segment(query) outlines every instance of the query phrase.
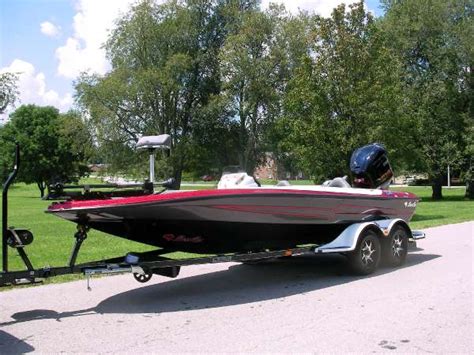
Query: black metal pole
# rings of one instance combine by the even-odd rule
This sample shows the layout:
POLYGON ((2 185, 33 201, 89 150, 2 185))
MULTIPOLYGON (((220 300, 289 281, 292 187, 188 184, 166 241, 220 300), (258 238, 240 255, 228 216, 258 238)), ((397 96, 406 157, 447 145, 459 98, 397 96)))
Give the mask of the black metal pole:
POLYGON ((8 247, 7 243, 8 235, 8 191, 10 186, 14 180, 18 172, 19 167, 20 163, 20 147, 18 143, 16 143, 15 152, 15 165, 13 170, 10 174, 3 186, 2 201, 2 261, 3 271, 6 272, 8 271, 8 247))

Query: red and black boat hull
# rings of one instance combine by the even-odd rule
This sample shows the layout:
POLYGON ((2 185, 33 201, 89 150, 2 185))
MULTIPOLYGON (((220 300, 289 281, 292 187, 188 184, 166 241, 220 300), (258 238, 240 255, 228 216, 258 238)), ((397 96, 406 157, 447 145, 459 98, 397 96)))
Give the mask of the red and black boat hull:
POLYGON ((201 191, 171 192, 154 195, 103 200, 69 201, 52 205, 47 211, 74 222, 86 224, 92 228, 120 237, 146 244, 177 250, 204 253, 219 253, 252 250, 284 248, 307 243, 321 244, 331 241, 349 225, 358 222, 390 218, 401 218, 408 221, 414 213, 417 199, 413 194, 384 191, 368 193, 354 192, 338 192, 337 188, 316 190, 286 189, 268 189, 208 190, 201 191))

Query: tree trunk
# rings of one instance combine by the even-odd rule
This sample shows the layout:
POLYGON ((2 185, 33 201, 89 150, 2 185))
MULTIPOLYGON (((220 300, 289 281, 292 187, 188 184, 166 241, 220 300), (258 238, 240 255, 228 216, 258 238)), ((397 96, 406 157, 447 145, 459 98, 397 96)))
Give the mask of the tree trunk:
POLYGON ((177 168, 174 172, 173 176, 175 180, 175 183, 173 188, 177 190, 180 190, 180 188, 182 177, 182 170, 181 168, 177 168))
POLYGON ((247 141, 245 123, 245 119, 241 119, 240 127, 239 132, 239 149, 238 153, 239 163, 240 168, 244 169, 246 172, 247 164, 247 152, 248 150, 247 145, 247 141))
POLYGON ((177 190, 181 190, 180 189, 182 178, 183 166, 183 162, 185 158, 182 153, 181 155, 176 156, 176 160, 172 171, 174 180, 175 180, 174 184, 173 189, 177 190))
POLYGON ((247 158, 247 139, 246 122, 246 118, 244 110, 244 100, 243 89, 241 89, 239 93, 239 102, 238 113, 240 121, 239 134, 239 149, 238 154, 239 162, 239 166, 246 171, 247 161, 246 156, 247 158))
POLYGON ((474 185, 473 180, 469 179, 466 182, 466 190, 465 197, 470 199, 474 199, 474 185))
POLYGON ((44 192, 46 188, 46 184, 42 181, 38 182, 37 181, 37 185, 40 190, 40 197, 43 198, 44 198, 44 192))
POLYGON ((439 200, 443 199, 442 192, 442 181, 443 181, 442 177, 437 177, 433 179, 432 192, 432 199, 435 200, 439 200))

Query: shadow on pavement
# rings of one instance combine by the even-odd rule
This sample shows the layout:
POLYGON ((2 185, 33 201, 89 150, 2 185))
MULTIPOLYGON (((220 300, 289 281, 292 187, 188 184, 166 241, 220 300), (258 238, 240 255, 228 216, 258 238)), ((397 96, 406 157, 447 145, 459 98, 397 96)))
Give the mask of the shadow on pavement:
POLYGON ((8 333, 0 329, 0 353, 5 354, 21 354, 35 351, 35 348, 30 345, 23 340, 19 339, 8 333))
MULTIPOLYGON (((94 314, 113 313, 117 314, 136 313, 158 313, 215 308, 271 300, 314 291, 352 282, 356 282, 361 279, 374 278, 387 273, 395 272, 401 268, 381 268, 373 275, 362 277, 348 275, 346 257, 339 255, 323 255, 315 257, 295 257, 290 260, 279 260, 271 262, 252 265, 233 265, 229 269, 145 286, 114 295, 102 301, 95 307, 75 311, 59 313, 51 310, 34 310, 16 313, 11 316, 14 320, 0 324, 2 326, 34 320, 47 319, 55 319, 59 321, 63 318, 94 314)), ((410 254, 403 269, 438 258, 441 255, 419 254, 410 254)))

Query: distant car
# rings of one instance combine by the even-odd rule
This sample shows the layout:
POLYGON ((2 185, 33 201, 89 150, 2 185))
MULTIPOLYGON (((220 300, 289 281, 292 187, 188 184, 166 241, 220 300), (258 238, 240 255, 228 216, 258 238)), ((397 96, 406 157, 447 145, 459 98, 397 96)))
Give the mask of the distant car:
POLYGON ((407 176, 405 179, 405 184, 410 185, 414 185, 416 181, 415 177, 413 176, 407 176))
POLYGON ((213 181, 217 179, 212 175, 203 175, 201 178, 201 180, 206 181, 213 181))

